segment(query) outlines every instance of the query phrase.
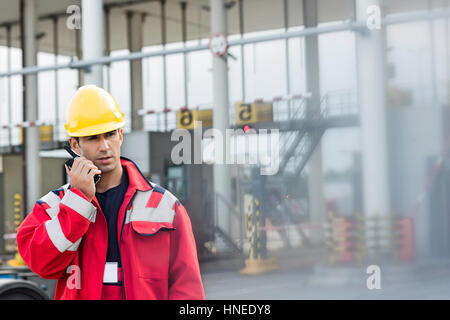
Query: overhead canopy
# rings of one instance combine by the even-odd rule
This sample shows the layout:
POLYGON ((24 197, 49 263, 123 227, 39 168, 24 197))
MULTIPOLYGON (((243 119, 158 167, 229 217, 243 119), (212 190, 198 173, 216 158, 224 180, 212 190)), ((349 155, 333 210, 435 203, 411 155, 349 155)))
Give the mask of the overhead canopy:
MULTIPOLYGON (((110 33, 110 50, 127 49, 127 12, 132 11, 144 14, 143 27, 143 46, 156 45, 161 44, 161 5, 160 0, 104 0, 105 7, 109 9, 110 33)), ((65 12, 70 5, 81 5, 81 1, 67 0, 37 0, 39 50, 45 52, 53 52, 53 22, 50 16, 58 15, 58 28, 59 54, 75 56, 76 31, 66 27, 66 22, 69 15, 65 12)), ((243 0, 244 32, 253 32, 284 28, 284 0, 243 0)), ((187 40, 195 40, 209 38, 209 0, 185 0, 187 4, 186 15, 187 19, 187 40)), ((6 44, 6 28, 1 28, 6 24, 11 24, 12 47, 20 47, 19 10, 19 0, 0 1, 0 46, 6 44)), ((319 4, 318 21, 322 23, 343 20, 354 19, 354 0, 317 0, 319 4)), ((182 40, 182 19, 181 0, 166 0, 167 32, 167 43, 178 42, 182 40)), ((388 14, 420 10, 427 10, 429 1, 419 0, 390 0, 385 2, 384 12, 388 14)), ((239 34, 239 0, 227 0, 231 4, 228 10, 228 27, 230 35, 239 34)), ((290 27, 302 25, 302 0, 288 0, 288 19, 290 27)))

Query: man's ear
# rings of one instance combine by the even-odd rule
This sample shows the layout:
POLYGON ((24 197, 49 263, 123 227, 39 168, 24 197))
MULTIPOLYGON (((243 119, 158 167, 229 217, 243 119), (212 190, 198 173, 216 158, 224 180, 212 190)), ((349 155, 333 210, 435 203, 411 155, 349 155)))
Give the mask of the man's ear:
POLYGON ((120 145, 122 145, 123 141, 123 128, 119 128, 118 130, 120 141, 120 145))
POLYGON ((70 137, 69 140, 70 148, 71 146, 72 150, 79 155, 81 155, 81 147, 80 149, 79 142, 74 137, 70 137))

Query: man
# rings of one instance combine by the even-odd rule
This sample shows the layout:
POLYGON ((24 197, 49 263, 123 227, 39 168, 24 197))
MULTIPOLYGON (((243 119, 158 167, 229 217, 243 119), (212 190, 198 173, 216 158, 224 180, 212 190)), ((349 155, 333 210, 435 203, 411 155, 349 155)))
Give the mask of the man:
POLYGON ((37 201, 32 211, 21 224, 17 234, 17 241, 20 254, 31 270, 43 278, 58 279, 54 299, 205 299, 199 268, 196 247, 189 217, 183 205, 168 191, 146 179, 132 161, 120 156, 120 148, 123 142, 124 116, 113 97, 103 89, 89 85, 80 88, 73 97, 69 105, 65 127, 69 137, 70 146, 80 157, 76 158, 71 168, 65 167, 70 183, 48 193, 37 201), (98 174, 102 176, 96 185, 93 177, 98 174))

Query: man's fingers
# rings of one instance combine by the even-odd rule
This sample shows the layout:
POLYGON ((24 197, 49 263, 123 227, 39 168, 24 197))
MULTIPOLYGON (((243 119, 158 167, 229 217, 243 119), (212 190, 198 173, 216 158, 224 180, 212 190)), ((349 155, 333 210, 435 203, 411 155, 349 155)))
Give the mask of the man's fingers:
POLYGON ((82 161, 83 157, 77 157, 73 159, 75 160, 74 161, 72 165, 72 170, 78 170, 78 167, 82 161))
POLYGON ((95 165, 87 163, 83 166, 83 167, 81 171, 81 175, 86 175, 90 173, 91 171, 98 170, 98 169, 95 165))
POLYGON ((66 163, 65 166, 66 174, 69 175, 70 169, 69 171, 68 167, 66 163))
POLYGON ((97 174, 101 174, 101 171, 97 169, 98 170, 92 169, 94 170, 90 170, 88 174, 88 175, 92 177, 97 174))
POLYGON ((81 170, 86 164, 92 164, 94 163, 90 160, 89 160, 83 156, 82 156, 74 159, 74 162, 72 166, 72 169, 77 170, 79 166, 81 170))

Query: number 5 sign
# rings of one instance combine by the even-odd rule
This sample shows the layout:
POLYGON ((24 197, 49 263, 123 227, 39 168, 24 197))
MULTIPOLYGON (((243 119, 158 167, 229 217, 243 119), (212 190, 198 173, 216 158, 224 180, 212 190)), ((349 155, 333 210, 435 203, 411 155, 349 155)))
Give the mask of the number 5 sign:
POLYGON ((253 123, 257 122, 256 115, 253 104, 243 103, 238 103, 235 105, 236 117, 236 123, 240 125, 243 124, 253 123))
POLYGON ((214 54, 219 57, 223 56, 227 52, 228 44, 226 36, 223 34, 218 33, 211 36, 209 44, 209 47, 213 54, 214 54))
POLYGON ((239 102, 235 104, 236 124, 240 125, 245 124, 257 123, 262 122, 273 122, 273 107, 271 103, 254 103, 252 104, 239 102))

